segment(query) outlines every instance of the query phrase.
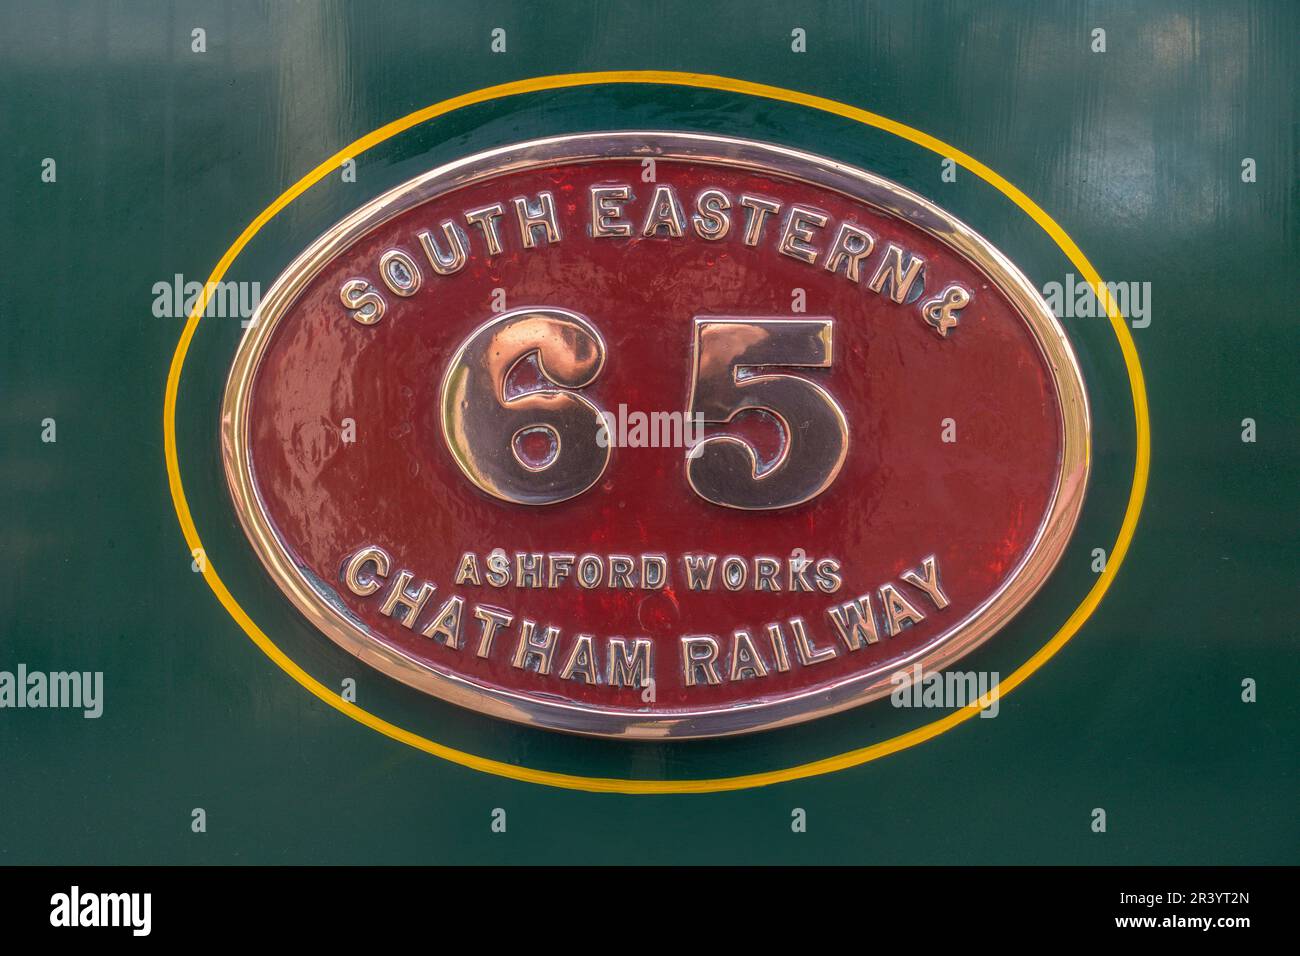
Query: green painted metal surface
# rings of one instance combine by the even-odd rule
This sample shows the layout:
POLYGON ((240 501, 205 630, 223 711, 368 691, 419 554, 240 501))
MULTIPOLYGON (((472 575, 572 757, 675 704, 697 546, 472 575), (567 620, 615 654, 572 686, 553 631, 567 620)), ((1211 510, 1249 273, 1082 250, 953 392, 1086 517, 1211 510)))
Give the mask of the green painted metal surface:
MULTIPOLYGON (((617 4, 289 4, 15 3, 0 13, 0 167, 3 469, 0 473, 0 669, 103 671, 104 715, 92 720, 70 710, 0 710, 0 862, 449 862, 1296 863, 1297 657, 1296 40, 1300 12, 1290 3, 617 4), (155 283, 204 279, 246 224, 293 182, 360 135, 423 106, 482 87, 550 73, 658 68, 724 75, 830 97, 924 130, 989 165, 1054 216, 1108 281, 1148 283, 1149 312, 1132 331, 1148 386, 1152 443, 1150 486, 1131 553, 1099 609, 1061 652, 1004 701, 996 720, 972 720, 922 745, 843 772, 734 793, 664 796, 597 795, 526 784, 457 766, 383 737, 313 698, 252 644, 195 572, 174 512, 163 461, 163 384, 185 320, 154 315, 155 283), (807 811, 807 833, 791 832, 793 809, 807 811), (793 29, 806 30, 807 53, 791 51, 793 29), (491 52, 492 29, 506 30, 506 52, 491 52), (1107 810, 1107 832, 1092 832, 1093 809, 1107 810), (206 810, 207 832, 192 832, 192 809, 206 810), (490 829, 494 808, 507 811, 506 833, 490 829), (193 52, 192 29, 206 30, 206 52, 193 52), (1244 680, 1257 681, 1257 702, 1242 701, 1244 680), (1106 30, 1106 52, 1093 52, 1093 29, 1106 30)), ((941 157, 893 135, 804 107, 696 88, 607 85, 513 96, 439 117, 358 156, 355 183, 331 173, 261 231, 226 276, 263 287, 316 235, 359 204, 440 161, 547 133, 634 127, 713 131, 800 146, 886 175, 953 211, 1003 250, 1041 287, 1076 271, 1046 235, 1003 195, 964 169, 947 183, 941 157)), ((587 740, 514 727, 420 696, 354 663, 302 621, 258 566, 234 520, 221 471, 216 411, 241 324, 215 316, 202 320, 186 360, 177 412, 180 471, 209 559, 250 616, 302 667, 332 689, 353 677, 361 707, 449 746, 513 764, 600 777, 708 779, 787 767, 872 744, 935 718, 879 703, 797 728, 731 740, 655 746, 587 740)), ((1058 630, 1095 581, 1094 548, 1112 549, 1133 479, 1135 430, 1128 377, 1109 323, 1083 316, 1064 320, 1086 376, 1094 413, 1094 472, 1081 525, 1061 566, 1024 615, 961 666, 1010 674, 1058 630)))

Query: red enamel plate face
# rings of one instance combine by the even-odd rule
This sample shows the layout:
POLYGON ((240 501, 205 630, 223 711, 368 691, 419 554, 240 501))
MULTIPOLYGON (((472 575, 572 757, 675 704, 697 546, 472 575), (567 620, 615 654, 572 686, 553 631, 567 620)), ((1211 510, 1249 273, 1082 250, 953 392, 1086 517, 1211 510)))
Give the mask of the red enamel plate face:
POLYGON ((1085 395, 1065 337, 1026 279, 971 230, 899 186, 818 157, 745 141, 664 132, 570 136, 493 151, 440 168, 381 197, 330 231, 293 263, 265 299, 235 359, 222 423, 227 472, 242 523, 275 581, 324 634, 384 672, 432 694, 505 718, 581 733, 651 737, 711 736, 794 722, 884 695, 901 669, 943 667, 989 637, 1025 604, 1058 559, 1081 507, 1088 451, 1085 395))

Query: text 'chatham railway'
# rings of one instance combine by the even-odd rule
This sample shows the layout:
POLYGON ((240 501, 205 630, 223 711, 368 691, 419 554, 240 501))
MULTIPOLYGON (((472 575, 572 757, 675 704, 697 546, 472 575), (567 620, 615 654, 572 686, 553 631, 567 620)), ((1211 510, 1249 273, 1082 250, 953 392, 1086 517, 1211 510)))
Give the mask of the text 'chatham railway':
MULTIPOLYGON (((511 667, 566 681, 634 688, 647 687, 655 678, 654 643, 647 637, 599 636, 529 619, 494 605, 475 603, 484 591, 509 585, 524 589, 571 587, 661 590, 668 586, 670 565, 675 567, 686 587, 699 592, 714 588, 774 593, 784 589, 833 593, 842 587, 838 560, 758 557, 748 561, 735 555, 685 554, 671 565, 665 555, 617 556, 518 553, 512 558, 498 550, 482 559, 471 551, 461 557, 454 580, 457 590, 443 596, 433 581, 417 577, 411 570, 395 569, 387 551, 373 545, 359 549, 342 564, 341 583, 355 595, 379 600, 379 613, 453 652, 469 649, 481 659, 495 654, 509 660, 511 667)), ((759 678, 817 664, 890 638, 948 606, 934 556, 900 573, 900 581, 826 608, 825 621, 812 624, 797 616, 756 626, 740 623, 728 634, 682 634, 678 639, 679 665, 686 687, 759 678), (825 638, 817 633, 825 624, 825 638)))

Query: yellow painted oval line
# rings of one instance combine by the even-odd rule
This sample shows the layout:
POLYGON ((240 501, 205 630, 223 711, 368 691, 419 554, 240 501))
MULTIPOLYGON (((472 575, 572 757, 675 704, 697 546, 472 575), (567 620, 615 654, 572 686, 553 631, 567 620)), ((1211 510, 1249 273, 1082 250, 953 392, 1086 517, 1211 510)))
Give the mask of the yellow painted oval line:
MULTIPOLYGON (((650 70, 589 72, 538 77, 488 87, 442 101, 409 114, 363 136, 326 159, 281 194, 248 225, 219 260, 186 322, 170 365, 163 407, 164 446, 170 493, 185 540, 192 551, 203 547, 182 487, 175 431, 175 414, 183 364, 211 290, 258 231, 291 202, 350 158, 415 126, 464 107, 524 93, 603 84, 659 84, 725 91, 790 103, 830 113, 892 133, 958 163, 1006 195, 1051 237, 1081 274, 1099 293, 1118 341, 1129 377, 1135 421, 1136 451, 1133 480, 1123 522, 1104 569, 1082 602, 1050 640, 990 693, 990 697, 1008 694, 1048 661, 1075 634, 1100 603, 1122 565, 1135 532, 1147 485, 1150 456, 1149 416, 1143 375, 1131 332, 1091 263, 1059 224, 1016 187, 978 160, 930 135, 894 120, 827 98, 735 78, 683 72, 650 70)), ((980 713, 978 701, 921 727, 863 748, 779 770, 714 779, 672 780, 601 778, 559 773, 514 765, 454 749, 394 725, 342 698, 292 661, 250 618, 224 584, 209 561, 202 576, 224 607, 255 644, 280 668, 318 698, 349 717, 393 739, 430 754, 473 769, 521 781, 577 790, 631 794, 673 794, 730 791, 801 779, 853 767, 908 748, 940 735, 980 713)))

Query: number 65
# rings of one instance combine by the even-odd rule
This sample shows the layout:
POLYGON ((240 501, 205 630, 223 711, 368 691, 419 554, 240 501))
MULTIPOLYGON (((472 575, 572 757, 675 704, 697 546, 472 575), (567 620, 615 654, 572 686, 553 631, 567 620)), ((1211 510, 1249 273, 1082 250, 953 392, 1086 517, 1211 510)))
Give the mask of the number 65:
MULTIPOLYGON (((508 311, 476 329, 459 347, 445 373, 440 396, 442 435, 460 469, 479 489, 508 502, 539 506, 581 495, 601 478, 611 453, 596 438, 604 423, 600 408, 578 392, 597 379, 606 359, 606 345, 593 323, 578 313, 551 307, 528 307, 508 311), (513 369, 532 355, 543 382, 539 387, 516 391, 507 388, 513 369), (525 455, 522 442, 539 435, 547 442, 548 452, 539 458, 525 455)), ((738 435, 714 434, 699 442, 688 454, 685 469, 688 485, 703 498, 717 505, 749 510, 767 510, 795 506, 825 491, 843 467, 848 445, 847 423, 842 409, 825 389, 807 377, 772 371, 780 367, 829 368, 833 359, 833 321, 828 318, 792 319, 699 316, 694 320, 693 357, 688 414, 699 414, 706 423, 725 424, 747 409, 766 412, 778 422, 782 435, 776 460, 762 468, 756 450, 738 435)))

